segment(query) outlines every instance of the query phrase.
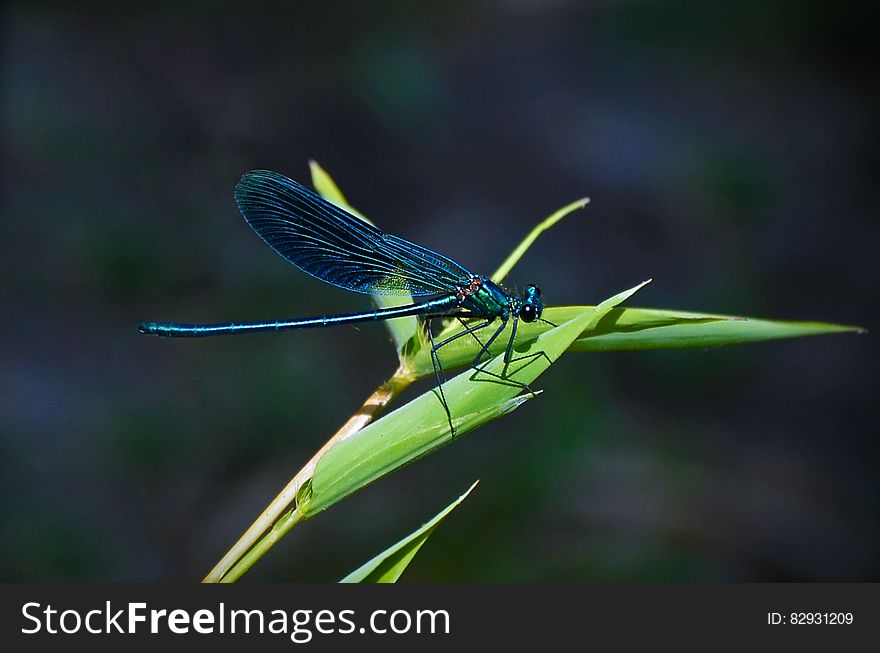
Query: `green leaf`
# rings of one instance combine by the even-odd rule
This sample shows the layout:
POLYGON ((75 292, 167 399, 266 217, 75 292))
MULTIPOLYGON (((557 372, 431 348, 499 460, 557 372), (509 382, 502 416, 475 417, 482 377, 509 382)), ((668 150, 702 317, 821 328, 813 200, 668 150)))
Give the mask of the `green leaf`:
MULTIPOLYGON (((298 508, 307 516, 324 509, 375 480, 428 454, 452 440, 446 416, 436 389, 425 393, 334 446, 318 461, 312 480, 312 494, 308 502, 298 508)), ((514 385, 503 384, 487 376, 485 381, 471 380, 473 372, 468 370, 443 385, 458 438, 491 420, 513 411, 534 396, 530 394, 520 395, 521 389, 514 385)), ((553 360, 562 353, 581 330, 586 321, 583 317, 576 317, 568 324, 548 332, 533 343, 536 351, 541 347, 553 360)), ((512 373, 510 377, 522 383, 530 383, 550 365, 545 359, 535 357, 532 363, 512 373)), ((500 374, 503 363, 498 356, 489 363, 488 370, 500 374)))
MULTIPOLYGON (((311 497, 297 509, 305 518, 326 508, 375 480, 428 454, 452 440, 445 412, 436 389, 424 394, 373 423, 329 449, 317 463, 311 484, 311 497)), ((442 385, 453 419, 457 438, 487 422, 511 411, 535 395, 522 393, 519 384, 530 384, 562 354, 580 334, 638 288, 637 287, 598 306, 575 311, 567 321, 538 335, 524 347, 515 349, 518 360, 511 361, 506 371, 502 354, 493 358, 484 368, 490 373, 501 374, 517 383, 506 383, 483 373, 468 370, 442 385)))
POLYGON ((343 578, 340 582, 345 583, 395 583, 427 539, 444 518, 462 502, 473 490, 480 481, 475 481, 469 489, 433 518, 417 530, 373 558, 369 561, 343 578))
MULTIPOLYGON (((780 339, 839 333, 864 333, 862 327, 811 321, 785 321, 668 310, 633 308, 619 308, 609 312, 592 330, 585 331, 572 347, 573 351, 613 351, 712 347, 780 339)), ((557 319, 566 319, 567 315, 577 314, 582 307, 565 307, 551 313, 557 319)))
POLYGON ((373 224, 370 220, 356 209, 350 205, 342 192, 336 183, 326 170, 322 168, 318 162, 310 159, 309 163, 313 186, 318 193, 324 198, 369 223, 373 224))
MULTIPOLYGON (((570 347, 571 351, 617 351, 712 347, 788 338, 840 333, 864 333, 861 327, 809 321, 779 321, 726 315, 655 309, 618 307, 608 311, 594 324, 588 327, 570 347)), ((442 365, 447 370, 455 369, 469 364, 482 347, 473 337, 462 337, 441 348, 439 352, 442 365)), ((555 323, 564 322, 574 316, 592 308, 588 305, 545 308, 543 318, 555 323)), ((516 341, 518 347, 525 345, 552 327, 542 323, 534 322, 530 324, 520 324, 516 341)), ((428 376, 434 374, 429 351, 418 352, 410 363, 416 376, 428 376)), ((506 338, 498 337, 489 350, 497 355, 506 345, 506 338)), ((442 335, 448 337, 463 329, 459 324, 442 335)))
POLYGON ((559 209, 533 228, 530 232, 491 276, 494 282, 499 283, 506 277, 514 266, 542 233, 549 229, 573 211, 584 207, 590 202, 589 198, 582 198, 559 209))
MULTIPOLYGON (((385 324, 390 333, 401 363, 412 352, 422 347, 425 341, 418 317, 412 316, 385 320, 385 324)), ((312 160, 310 166, 313 187, 324 198, 369 223, 373 224, 366 216, 350 205, 334 180, 316 161, 312 160)), ((378 308, 410 304, 414 302, 410 295, 395 296, 385 296, 373 295, 372 300, 378 308)))

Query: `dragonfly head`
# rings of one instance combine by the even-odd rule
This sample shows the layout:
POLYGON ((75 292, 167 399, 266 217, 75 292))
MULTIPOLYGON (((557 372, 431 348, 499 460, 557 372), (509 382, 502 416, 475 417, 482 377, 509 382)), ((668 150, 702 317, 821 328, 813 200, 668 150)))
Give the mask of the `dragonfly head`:
POLYGON ((530 283, 523 291, 522 302, 519 311, 519 318, 523 321, 529 323, 541 318, 543 310, 543 302, 541 298, 541 292, 540 288, 530 283))

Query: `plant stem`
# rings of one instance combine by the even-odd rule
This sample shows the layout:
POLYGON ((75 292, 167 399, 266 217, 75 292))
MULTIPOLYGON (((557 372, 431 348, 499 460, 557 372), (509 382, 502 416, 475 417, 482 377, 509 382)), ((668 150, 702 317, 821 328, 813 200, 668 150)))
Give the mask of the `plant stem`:
POLYGON ((388 381, 377 388, 363 403, 359 410, 346 421, 342 426, 312 457, 260 514, 251 525, 205 577, 203 583, 227 582, 226 576, 234 566, 235 576, 229 581, 234 581, 255 563, 282 536, 297 523, 307 517, 297 512, 295 505, 297 494, 305 482, 310 479, 319 460, 334 445, 350 437, 365 427, 384 410, 387 405, 412 383, 415 377, 409 368, 401 366, 388 381))
POLYGON ((235 564, 218 582, 222 583, 234 583, 248 570, 295 525, 304 520, 305 516, 294 509, 285 513, 259 541, 239 560, 235 564))

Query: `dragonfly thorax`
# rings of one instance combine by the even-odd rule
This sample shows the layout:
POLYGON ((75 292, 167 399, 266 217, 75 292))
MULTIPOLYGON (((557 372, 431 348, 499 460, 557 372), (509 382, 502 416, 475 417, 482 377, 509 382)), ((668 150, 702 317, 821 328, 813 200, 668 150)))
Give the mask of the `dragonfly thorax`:
POLYGON ((540 318, 543 310, 543 305, 540 288, 534 285, 530 285, 525 288, 521 296, 508 292, 491 280, 484 277, 474 276, 468 285, 461 287, 456 295, 459 305, 470 312, 481 317, 506 319, 512 315, 526 322, 531 322, 540 318))

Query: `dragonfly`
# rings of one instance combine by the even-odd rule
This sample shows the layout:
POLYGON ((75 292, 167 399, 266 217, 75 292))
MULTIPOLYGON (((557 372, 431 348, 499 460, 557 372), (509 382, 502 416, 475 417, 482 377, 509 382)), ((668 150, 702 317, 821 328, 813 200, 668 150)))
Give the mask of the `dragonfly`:
POLYGON ((404 296, 421 299, 408 304, 359 312, 267 321, 200 324, 146 321, 139 324, 140 333, 165 337, 202 337, 243 333, 284 331, 377 321, 416 315, 424 321, 431 348, 431 357, 438 389, 450 430, 454 434, 452 415, 443 390, 443 371, 438 352, 451 342, 470 335, 480 344, 480 350, 470 365, 475 371, 531 391, 527 386, 506 376, 508 365, 516 360, 546 355, 543 351, 514 359, 514 345, 519 321, 552 323, 542 318, 544 307, 540 287, 530 283, 519 294, 507 290, 486 276, 475 274, 450 258, 400 237, 386 233, 279 173, 266 170, 253 170, 244 174, 235 188, 235 201, 247 224, 277 253, 300 270, 324 282, 346 290, 369 295, 404 296), (502 374, 485 369, 491 359, 490 348, 510 322, 511 330, 504 354, 502 374), (456 318, 464 329, 436 342, 430 325, 431 320, 456 318), (482 340, 476 333, 496 324, 488 338, 482 340))

